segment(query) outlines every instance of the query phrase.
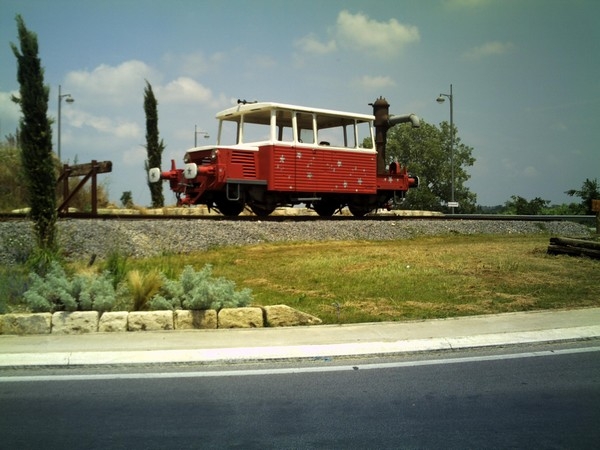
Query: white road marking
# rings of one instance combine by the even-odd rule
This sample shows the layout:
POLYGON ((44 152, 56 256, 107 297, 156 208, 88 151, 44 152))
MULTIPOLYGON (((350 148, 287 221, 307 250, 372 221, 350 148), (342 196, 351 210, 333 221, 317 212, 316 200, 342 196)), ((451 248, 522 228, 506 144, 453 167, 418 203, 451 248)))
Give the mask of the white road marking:
POLYGON ((538 357, 543 357, 595 352, 600 352, 600 347, 590 347, 586 348, 580 348, 495 355, 437 359, 414 361, 332 366, 285 368, 237 370, 178 372, 136 373, 92 374, 66 375, 16 376, 0 377, 0 383, 21 382, 75 381, 104 381, 134 379, 157 379, 196 378, 242 376, 273 375, 281 375, 307 373, 316 373, 384 369, 436 365, 466 363, 538 357))

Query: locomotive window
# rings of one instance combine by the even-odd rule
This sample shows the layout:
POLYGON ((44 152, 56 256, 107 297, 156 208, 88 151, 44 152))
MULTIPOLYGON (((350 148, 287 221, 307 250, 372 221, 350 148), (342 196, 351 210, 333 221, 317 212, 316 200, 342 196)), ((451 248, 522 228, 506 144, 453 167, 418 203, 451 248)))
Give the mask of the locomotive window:
POLYGON ((255 123, 248 121, 244 121, 243 128, 242 138, 240 143, 250 143, 255 142, 270 141, 270 125, 261 123, 255 123))
POLYGON ((317 118, 317 126, 318 140, 319 144, 323 145, 339 147, 356 148, 355 125, 354 119, 334 116, 318 115, 317 118))
POLYGON ((234 145, 237 143, 238 133, 238 122, 234 121, 220 120, 218 145, 234 145))
POLYGON ((284 110, 276 111, 276 138, 278 141, 289 142, 293 141, 292 114, 292 112, 284 110))
POLYGON ((372 130, 370 122, 357 122, 358 142, 358 148, 373 148, 373 138, 371 134, 371 130, 372 130), (367 141, 365 146, 365 140, 367 141))
POLYGON ((299 142, 311 144, 314 143, 313 118, 313 115, 308 113, 296 113, 296 118, 298 130, 298 140, 299 142))

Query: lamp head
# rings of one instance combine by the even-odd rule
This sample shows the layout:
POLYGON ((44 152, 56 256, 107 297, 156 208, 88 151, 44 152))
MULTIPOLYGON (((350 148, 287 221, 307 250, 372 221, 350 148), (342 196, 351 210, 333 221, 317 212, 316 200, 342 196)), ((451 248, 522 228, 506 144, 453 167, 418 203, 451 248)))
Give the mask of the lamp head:
POLYGON ((70 96, 69 96, 64 100, 68 103, 73 103, 75 100, 70 96))
POLYGON ((445 102, 445 98, 441 95, 435 100, 440 104, 445 102))

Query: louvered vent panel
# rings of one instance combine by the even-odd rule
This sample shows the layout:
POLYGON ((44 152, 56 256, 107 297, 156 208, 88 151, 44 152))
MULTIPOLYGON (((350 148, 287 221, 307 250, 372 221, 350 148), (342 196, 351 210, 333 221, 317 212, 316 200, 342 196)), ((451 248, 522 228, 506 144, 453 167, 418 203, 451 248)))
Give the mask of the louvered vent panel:
POLYGON ((243 169, 243 174, 244 178, 256 178, 255 152, 241 151, 233 151, 231 157, 231 163, 241 165, 243 169))

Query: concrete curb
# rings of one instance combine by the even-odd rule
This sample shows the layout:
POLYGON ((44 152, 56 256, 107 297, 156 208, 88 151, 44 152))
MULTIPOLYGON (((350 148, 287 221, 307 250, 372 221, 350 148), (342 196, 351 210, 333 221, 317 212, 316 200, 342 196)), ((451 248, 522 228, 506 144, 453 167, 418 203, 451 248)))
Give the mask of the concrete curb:
POLYGON ((120 333, 91 333, 79 335, 38 335, 22 336, 8 335, 0 336, 0 367, 59 367, 130 364, 244 362, 292 359, 305 359, 397 354, 430 351, 438 351, 538 343, 576 341, 600 338, 600 308, 574 310, 526 312, 406 322, 390 322, 357 324, 243 329, 217 329, 128 333, 126 340, 120 333))
POLYGON ((273 360, 365 356, 402 354, 429 351, 454 350, 534 343, 580 340, 600 337, 600 326, 593 326, 513 333, 500 333, 452 338, 415 339, 390 342, 381 341, 357 343, 276 346, 196 349, 110 351, 82 351, 68 352, 0 354, 0 367, 64 366, 63 367, 98 365, 194 363, 241 362, 253 362, 273 360))
POLYGON ((191 311, 187 310, 180 310, 121 312, 106 312, 102 314, 96 311, 83 311, 0 315, 0 335, 77 334, 101 332, 123 332, 230 328, 256 328, 278 326, 291 326, 321 324, 321 320, 313 316, 283 305, 272 305, 260 307, 224 308, 218 311, 212 310, 191 311))

